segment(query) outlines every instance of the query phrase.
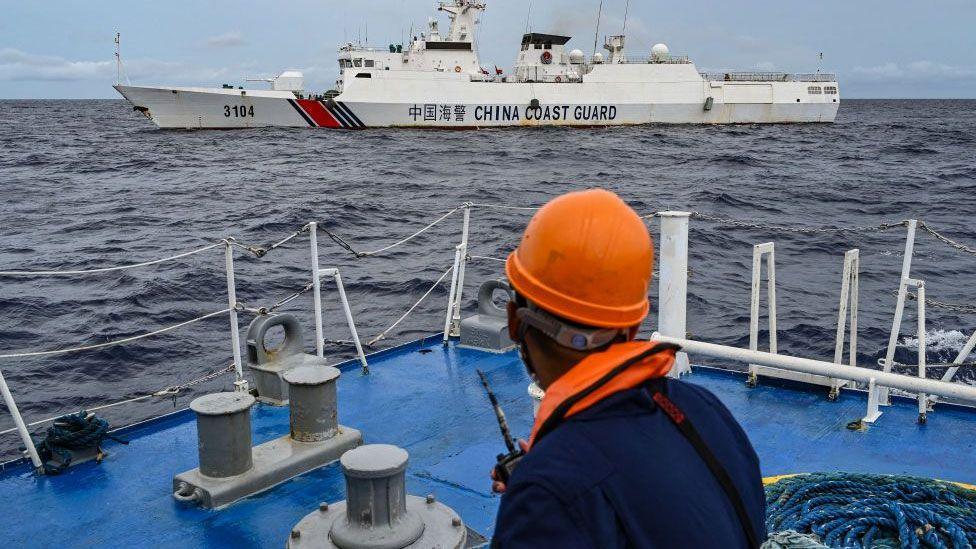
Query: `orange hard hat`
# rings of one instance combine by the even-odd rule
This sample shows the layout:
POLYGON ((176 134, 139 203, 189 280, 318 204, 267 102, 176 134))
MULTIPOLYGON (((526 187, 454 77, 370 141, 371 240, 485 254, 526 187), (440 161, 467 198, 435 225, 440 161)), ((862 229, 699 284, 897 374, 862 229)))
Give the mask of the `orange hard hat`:
POLYGON ((604 328, 627 328, 640 324, 649 311, 648 291, 653 265, 653 244, 644 221, 614 193, 600 189, 566 193, 543 206, 529 222, 519 246, 507 259, 506 270, 509 281, 517 292, 543 310, 578 324, 604 328))

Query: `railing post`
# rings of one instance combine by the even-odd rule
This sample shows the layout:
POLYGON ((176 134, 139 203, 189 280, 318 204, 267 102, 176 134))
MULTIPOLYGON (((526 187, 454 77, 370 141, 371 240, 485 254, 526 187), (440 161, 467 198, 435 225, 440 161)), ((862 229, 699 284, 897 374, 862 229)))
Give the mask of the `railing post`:
POLYGON ((448 303, 444 326, 443 341, 443 345, 448 345, 451 333, 451 328, 454 312, 454 299, 455 293, 458 283, 458 275, 460 268, 461 256, 463 252, 463 246, 459 244, 456 248, 454 264, 452 270, 452 280, 448 297, 448 303))
POLYGON ((233 357, 235 373, 235 390, 239 392, 244 392, 248 391, 248 382, 244 379, 241 355, 239 335, 239 328, 237 310, 237 304, 236 287, 234 273, 234 261, 232 243, 230 239, 225 239, 225 259, 229 312, 233 357))
POLYGON ((39 472, 43 470, 43 463, 40 458, 26 425, 24 422, 10 390, 0 370, 0 392, 8 410, 13 418, 17 430, 20 437, 26 448, 28 454, 33 465, 39 472))
POLYGON ((346 318, 358 356, 362 366, 362 374, 369 374, 369 367, 360 341, 351 310, 340 274, 338 269, 334 269, 333 276, 338 289, 340 298, 346 318))
MULTIPOLYGON (((908 225, 906 243, 904 254, 895 312, 883 369, 886 374, 891 371, 902 321, 907 292, 907 286, 906 282, 910 277, 917 226, 917 220, 909 220, 908 225)), ((890 405, 889 391, 888 387, 880 387, 879 401, 881 405, 890 405)))
MULTIPOLYGON (((775 355, 778 351, 777 332, 777 324, 775 262, 775 246, 773 242, 754 245, 751 293, 750 322, 750 350, 758 350, 760 306, 761 274, 763 256, 767 257, 767 281, 769 333, 769 352, 775 355)), ((758 380, 759 365, 749 364, 749 385, 755 385, 758 380)))
MULTIPOLYGON (((843 350, 845 338, 845 333, 849 306, 850 326, 849 359, 851 366, 856 366, 858 326, 859 288, 859 249, 851 249, 845 255, 835 346, 834 363, 843 364, 843 350)), ((849 383, 845 380, 832 380, 830 399, 836 399, 841 388, 849 383)))
MULTIPOLYGON (((924 281, 914 280, 913 282, 917 289, 917 303, 918 307, 917 312, 918 348, 918 376, 921 380, 926 378, 927 357, 926 354, 927 345, 926 338, 926 317, 925 310, 926 306, 925 287, 924 281)), ((924 393, 920 392, 918 395, 918 408, 919 414, 918 421, 921 425, 927 422, 928 396, 924 393)))
POLYGON ((308 226, 310 234, 310 246, 313 290, 313 303, 315 323, 316 345, 316 353, 318 357, 324 358, 324 336, 322 320, 321 288, 319 259, 317 241, 317 222, 310 222, 308 226))
MULTIPOLYGON (((687 337, 687 304, 688 258, 689 249, 688 240, 690 212, 668 211, 659 213, 661 222, 660 233, 660 243, 658 317, 658 332, 666 336, 681 338, 687 337)), ((681 352, 677 355, 675 365, 669 375, 676 378, 691 371, 687 353, 681 352)))
POLYGON ((462 246, 455 296, 450 331, 450 335, 455 336, 460 336, 460 331, 462 296, 464 287, 465 273, 468 256, 469 235, 471 204, 465 202, 463 212, 463 218, 461 248, 462 246))

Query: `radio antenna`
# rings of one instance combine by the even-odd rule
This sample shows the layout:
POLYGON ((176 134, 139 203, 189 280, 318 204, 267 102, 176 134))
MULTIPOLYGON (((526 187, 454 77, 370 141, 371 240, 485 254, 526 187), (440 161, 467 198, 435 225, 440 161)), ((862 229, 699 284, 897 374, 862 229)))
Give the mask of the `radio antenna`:
POLYGON ((532 1, 530 0, 528 3, 528 7, 525 28, 525 33, 528 34, 529 32, 530 26, 530 22, 532 6, 532 1))
POLYGON ((623 29, 622 34, 626 36, 627 22, 628 22, 629 10, 630 0, 627 0, 625 8, 625 13, 623 23, 623 29))
POLYGON ((597 46, 600 26, 602 15, 603 0, 600 0, 599 4, 598 15, 594 40, 593 52, 594 56, 597 52, 597 46))
POLYGON ((505 416, 495 395, 491 389, 484 372, 479 369, 477 372, 485 389, 491 404, 492 404, 504 441, 509 452, 517 452, 518 448, 512 436, 505 416))
POLYGON ((122 81, 122 73, 120 51, 120 33, 117 31, 114 43, 115 43, 115 55, 117 63, 117 84, 121 85, 122 81))

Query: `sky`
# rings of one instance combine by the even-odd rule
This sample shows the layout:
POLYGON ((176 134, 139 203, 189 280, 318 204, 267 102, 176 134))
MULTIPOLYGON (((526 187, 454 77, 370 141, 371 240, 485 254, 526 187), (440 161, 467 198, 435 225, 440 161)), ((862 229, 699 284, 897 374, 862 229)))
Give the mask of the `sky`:
MULTIPOLYGON (((239 84, 247 77, 270 77, 285 69, 303 70, 309 91, 328 90, 337 75, 336 49, 340 43, 366 41, 377 48, 405 41, 412 27, 418 34, 435 13, 433 0, 301 0, 280 1, 224 0, 42 0, 0 0, 0 98, 113 98, 116 75, 114 33, 121 32, 123 65, 132 84, 208 85, 239 84)), ((689 54, 701 70, 764 70, 812 72, 819 68, 838 74, 844 98, 976 98, 976 0, 817 0, 684 1, 631 0, 627 25, 629 56, 646 55, 654 43, 665 42, 674 53, 689 54)), ((478 39, 483 65, 511 69, 524 29, 575 36, 570 45, 592 53, 599 0, 488 0, 478 39)), ((620 32, 628 0, 605 0, 600 36, 620 32)))

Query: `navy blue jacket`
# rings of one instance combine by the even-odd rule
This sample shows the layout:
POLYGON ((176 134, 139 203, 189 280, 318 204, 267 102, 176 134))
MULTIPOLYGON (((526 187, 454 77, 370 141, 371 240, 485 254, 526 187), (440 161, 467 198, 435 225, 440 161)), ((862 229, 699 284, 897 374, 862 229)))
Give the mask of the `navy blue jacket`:
MULTIPOLYGON (((517 466, 503 496, 492 546, 506 549, 526 547, 593 548, 748 547, 746 536, 732 504, 698 453, 650 397, 650 392, 640 388, 620 392, 568 419, 540 440, 517 466)), ((758 458, 748 438, 726 407, 711 392, 693 384, 669 379, 663 392, 684 412, 734 480, 760 541, 766 540, 764 494, 758 458)))

